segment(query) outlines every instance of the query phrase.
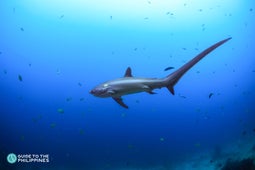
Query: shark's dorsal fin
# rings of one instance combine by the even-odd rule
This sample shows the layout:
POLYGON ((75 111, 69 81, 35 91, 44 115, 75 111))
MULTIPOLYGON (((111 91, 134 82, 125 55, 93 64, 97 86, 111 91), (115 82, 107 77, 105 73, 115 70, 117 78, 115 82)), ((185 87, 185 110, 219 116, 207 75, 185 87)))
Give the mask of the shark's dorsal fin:
POLYGON ((133 77, 132 74, 131 68, 129 66, 126 70, 124 77, 133 77))

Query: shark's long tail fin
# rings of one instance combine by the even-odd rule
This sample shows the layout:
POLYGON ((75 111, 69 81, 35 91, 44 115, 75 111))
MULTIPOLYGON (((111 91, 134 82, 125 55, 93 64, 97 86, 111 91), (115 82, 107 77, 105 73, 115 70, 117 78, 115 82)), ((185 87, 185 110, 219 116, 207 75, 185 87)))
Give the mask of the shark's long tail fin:
POLYGON ((167 85, 166 86, 169 91, 174 95, 174 86, 185 73, 197 63, 208 54, 218 47, 226 42, 231 39, 231 38, 231 37, 218 42, 205 50, 199 54, 187 63, 177 70, 166 77, 165 80, 167 85))

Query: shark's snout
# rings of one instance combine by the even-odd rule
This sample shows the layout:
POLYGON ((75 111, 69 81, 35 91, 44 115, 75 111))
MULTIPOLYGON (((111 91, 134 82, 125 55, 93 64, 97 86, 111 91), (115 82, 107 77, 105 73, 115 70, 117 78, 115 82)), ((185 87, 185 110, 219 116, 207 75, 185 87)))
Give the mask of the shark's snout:
POLYGON ((95 92, 95 90, 93 89, 89 91, 90 94, 94 94, 95 92))
POLYGON ((89 93, 95 96, 102 97, 100 96, 104 96, 104 95, 107 91, 107 89, 101 88, 95 88, 93 89, 89 92, 89 93))

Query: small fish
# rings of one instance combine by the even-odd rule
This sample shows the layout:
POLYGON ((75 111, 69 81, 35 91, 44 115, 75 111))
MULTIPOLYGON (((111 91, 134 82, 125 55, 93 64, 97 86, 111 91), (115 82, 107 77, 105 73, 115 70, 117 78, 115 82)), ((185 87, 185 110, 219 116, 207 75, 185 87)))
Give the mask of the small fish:
POLYGON ((110 16, 111 21, 113 18, 113 16, 110 16))
POLYGON ((55 128, 56 126, 56 124, 55 123, 51 123, 50 126, 51 128, 55 128))
POLYGON ((186 99, 186 96, 180 95, 180 97, 186 99))
POLYGON ((32 121, 35 123, 37 123, 37 119, 36 118, 32 118, 32 121))
POLYGON ((19 81, 23 81, 23 79, 21 75, 18 75, 18 77, 19 81))
POLYGON ((184 99, 188 98, 186 96, 179 94, 178 95, 179 97, 184 99))
POLYGON ((21 135, 20 138, 21 141, 24 141, 25 140, 25 136, 23 135, 21 135))
POLYGON ((2 71, 5 73, 3 74, 7 74, 7 70, 2 71))
POLYGON ((64 113, 64 110, 60 108, 57 110, 57 111, 62 114, 64 113))
POLYGON ((84 98, 80 98, 80 101, 84 101, 84 98))
POLYGON ((24 28, 22 27, 19 29, 22 31, 24 31, 24 28))
POLYGON ((188 50, 184 47, 181 49, 186 50, 188 50))
POLYGON ((60 19, 64 18, 64 15, 62 15, 58 18, 60 19))
POLYGON ((57 69, 56 73, 57 71, 57 75, 60 75, 61 73, 60 69, 57 69))
POLYGON ((195 144, 196 147, 200 147, 202 145, 199 143, 200 142, 196 143, 195 144))
POLYGON ((81 86, 82 86, 82 83, 79 82, 78 85, 81 86))
POLYGON ((249 8, 251 9, 248 11, 252 12, 253 10, 253 8, 249 8))
POLYGON ((166 15, 172 15, 170 16, 175 15, 173 13, 169 12, 167 12, 166 15))
POLYGON ((82 129, 79 130, 80 135, 83 135, 84 134, 84 130, 82 129))
POLYGON ((2 54, 1 50, 0 52, 0 56, 2 54))
POLYGON ((211 98, 213 94, 214 93, 210 93, 208 97, 211 98))
POLYGON ((165 71, 170 70, 175 68, 173 67, 168 67, 163 70, 165 71))
POLYGON ((72 100, 72 97, 67 97, 69 98, 66 98, 67 103, 68 102, 72 100))

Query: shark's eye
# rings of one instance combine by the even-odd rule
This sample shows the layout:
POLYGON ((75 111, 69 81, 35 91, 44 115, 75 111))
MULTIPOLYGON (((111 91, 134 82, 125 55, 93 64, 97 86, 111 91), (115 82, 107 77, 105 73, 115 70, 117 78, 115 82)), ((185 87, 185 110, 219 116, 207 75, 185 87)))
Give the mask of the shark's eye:
POLYGON ((110 85, 106 84, 103 84, 103 87, 108 87, 110 85))

